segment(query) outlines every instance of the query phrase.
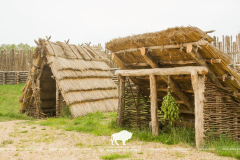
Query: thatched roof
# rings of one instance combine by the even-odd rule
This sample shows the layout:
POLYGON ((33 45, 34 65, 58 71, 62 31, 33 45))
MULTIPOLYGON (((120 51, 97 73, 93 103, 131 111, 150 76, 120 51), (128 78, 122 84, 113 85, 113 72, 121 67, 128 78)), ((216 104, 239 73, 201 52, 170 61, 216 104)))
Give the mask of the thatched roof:
MULTIPOLYGON (((112 40, 106 44, 106 48, 110 50, 114 55, 115 59, 112 59, 118 64, 121 69, 142 69, 153 68, 147 62, 145 58, 141 55, 140 48, 142 47, 146 47, 150 55, 160 68, 164 68, 184 66, 197 66, 199 65, 193 58, 186 50, 186 46, 188 43, 193 45, 193 47, 197 48, 197 51, 206 62, 206 64, 208 60, 208 67, 215 75, 219 80, 222 86, 231 88, 233 92, 237 92, 240 88, 239 84, 240 78, 238 71, 228 66, 232 60, 230 56, 222 52, 212 45, 210 43, 214 40, 203 31, 198 28, 194 27, 177 27, 171 28, 158 32, 148 33, 121 38, 117 38, 112 40), (221 62, 212 64, 210 60, 214 60, 216 59, 221 62), (155 50, 153 46, 157 46, 158 49, 155 50), (232 77, 228 79, 223 77, 232 77)), ((172 78, 181 91, 188 91, 192 89, 191 78, 184 75, 177 76, 172 76, 172 78)), ((146 88, 149 88, 149 77, 135 77, 134 81, 145 93, 149 95, 149 92, 146 92, 146 88)), ((163 81, 164 80, 158 77, 158 88, 167 88, 167 83, 163 81)), ((193 94, 191 93, 185 92, 186 96, 190 99, 191 103, 193 103, 193 94)), ((163 91, 158 93, 159 101, 167 93, 163 91)), ((176 99, 180 100, 177 95, 175 95, 176 99)), ((186 109, 183 105, 182 109, 186 109)))
POLYGON ((96 46, 92 47, 88 45, 72 45, 67 43, 59 42, 55 43, 44 39, 39 39, 38 46, 35 51, 36 58, 35 65, 31 70, 31 74, 23 90, 23 94, 20 100, 21 104, 21 110, 27 110, 31 103, 31 96, 34 96, 34 88, 33 83, 37 86, 37 78, 41 73, 40 80, 40 107, 44 114, 44 109, 54 108, 56 104, 56 83, 66 104, 70 106, 71 112, 74 117, 85 115, 88 113, 99 111, 105 112, 106 111, 113 111, 117 109, 117 87, 112 80, 113 75, 110 73, 108 65, 104 62, 108 61, 103 52, 101 46, 96 46), (49 81, 50 76, 56 80, 54 81, 49 81), (28 88, 32 90, 30 96, 28 88), (42 67, 42 63, 46 63, 44 67, 42 67), (32 74, 35 80, 33 81, 32 74), (49 89, 51 90, 49 94, 49 89), (44 103, 48 102, 48 104, 44 103))

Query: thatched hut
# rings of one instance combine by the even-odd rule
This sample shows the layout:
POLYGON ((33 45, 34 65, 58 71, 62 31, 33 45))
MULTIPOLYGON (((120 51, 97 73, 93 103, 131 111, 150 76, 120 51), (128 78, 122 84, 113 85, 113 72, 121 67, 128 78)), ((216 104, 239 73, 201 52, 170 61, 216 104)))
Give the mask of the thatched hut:
POLYGON ((230 56, 222 52, 211 44, 213 40, 207 33, 195 27, 177 27, 154 33, 149 33, 114 39, 106 44, 106 48, 112 52, 112 60, 119 66, 121 70, 115 71, 119 79, 119 102, 118 125, 130 125, 140 127, 152 120, 152 130, 154 136, 159 135, 157 111, 160 109, 163 98, 167 92, 168 84, 170 85, 173 96, 180 105, 180 116, 184 119, 183 123, 187 124, 192 123, 196 130, 196 142, 198 146, 211 130, 217 135, 226 133, 231 134, 235 139, 240 139, 240 108, 239 104, 240 96, 238 93, 240 88, 240 76, 237 70, 229 66, 232 60, 230 56), (135 86, 131 85, 124 77, 129 77, 135 86))
POLYGON ((47 39, 39 39, 37 43, 37 47, 35 50, 33 55, 36 60, 29 73, 28 79, 22 91, 23 93, 20 99, 21 106, 20 111, 25 112, 36 117, 47 116, 60 116, 63 105, 68 105, 73 116, 76 117, 84 115, 88 113, 99 111, 101 112, 112 111, 117 109, 118 98, 117 87, 112 80, 113 75, 110 73, 108 65, 105 62, 109 61, 105 56, 100 46, 89 46, 89 44, 83 45, 73 45, 66 42, 52 42, 47 39))

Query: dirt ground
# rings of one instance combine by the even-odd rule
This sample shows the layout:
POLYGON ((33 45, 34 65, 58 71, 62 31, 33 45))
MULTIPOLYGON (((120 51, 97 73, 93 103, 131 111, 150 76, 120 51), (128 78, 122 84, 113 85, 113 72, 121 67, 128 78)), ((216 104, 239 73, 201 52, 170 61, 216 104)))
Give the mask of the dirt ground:
POLYGON ((110 136, 96 136, 91 134, 81 133, 73 131, 67 131, 57 130, 50 127, 35 125, 30 125, 21 121, 9 121, 7 122, 0 122, 0 158, 5 160, 14 159, 18 160, 23 159, 39 160, 46 159, 84 159, 93 160, 100 159, 101 156, 115 153, 122 154, 126 153, 131 154, 131 158, 127 159, 142 159, 147 160, 152 159, 156 160, 159 159, 187 159, 191 160, 200 159, 212 159, 216 160, 221 159, 225 160, 234 158, 221 157, 209 152, 200 151, 193 148, 185 147, 182 145, 165 145, 160 143, 148 142, 134 141, 126 142, 126 146, 123 146, 119 140, 119 146, 111 144, 110 136))

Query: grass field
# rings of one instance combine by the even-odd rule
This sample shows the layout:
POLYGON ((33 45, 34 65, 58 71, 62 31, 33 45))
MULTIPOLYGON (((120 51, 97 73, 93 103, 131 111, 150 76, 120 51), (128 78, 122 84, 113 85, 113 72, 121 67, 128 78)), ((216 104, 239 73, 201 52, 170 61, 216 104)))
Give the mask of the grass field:
MULTIPOLYGON (((115 133, 127 128, 122 128, 116 127, 117 112, 98 113, 92 113, 82 117, 74 118, 74 119, 69 116, 67 110, 64 111, 65 115, 64 117, 54 118, 48 118, 45 120, 41 121, 31 118, 19 113, 18 112, 20 105, 18 101, 21 94, 21 90, 23 86, 23 84, 19 85, 8 85, 0 86, 0 121, 17 120, 15 119, 30 120, 26 123, 33 124, 37 124, 45 126, 52 126, 58 129, 62 129, 68 131, 73 131, 89 133, 99 136, 103 135, 107 135, 109 136, 114 133, 115 133)), ((164 132, 160 132, 160 135, 157 137, 152 137, 151 133, 146 129, 139 130, 137 129, 126 129, 134 134, 130 141, 138 140, 142 141, 155 142, 159 142, 170 145, 177 144, 182 145, 186 147, 195 147, 195 134, 193 129, 189 129, 184 127, 179 127, 175 128, 169 128, 164 132)), ((240 159, 240 143, 225 137, 221 137, 217 139, 213 137, 210 142, 203 147, 206 149, 212 148, 210 151, 222 156, 227 156, 234 157, 240 159)), ((109 155, 111 159, 111 157, 122 157, 119 155, 109 155)))
POLYGON ((23 114, 20 114, 18 111, 20 107, 20 103, 18 101, 21 95, 21 89, 23 88, 24 84, 19 84, 21 85, 3 85, 5 86, 0 85, 0 122, 3 121, 13 120, 20 119, 26 120, 31 118, 23 114))

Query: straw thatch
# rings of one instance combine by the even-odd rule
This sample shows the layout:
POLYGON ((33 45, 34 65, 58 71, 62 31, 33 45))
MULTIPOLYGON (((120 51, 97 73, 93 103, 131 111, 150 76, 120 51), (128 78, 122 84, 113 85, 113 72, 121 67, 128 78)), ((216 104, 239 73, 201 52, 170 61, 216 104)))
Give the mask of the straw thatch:
POLYGON ((117 109, 117 88, 115 84, 112 80, 113 75, 110 73, 108 65, 105 62, 109 61, 104 55, 101 46, 77 45, 72 45, 67 43, 59 42, 55 43, 44 39, 39 39, 38 45, 34 53, 36 55, 36 59, 34 65, 29 73, 28 79, 23 89, 23 93, 20 99, 21 105, 20 111, 39 117, 49 115, 55 116, 55 115, 59 116, 59 113, 63 105, 69 105, 71 112, 74 117, 85 115, 88 113, 99 111, 103 112, 108 111, 113 111, 117 109))
MULTIPOLYGON (((206 78, 220 88, 215 90, 213 95, 223 95, 219 90, 226 88, 230 89, 227 96, 231 98, 231 103, 223 96, 219 96, 225 108, 230 108, 234 105, 234 109, 229 109, 229 113, 228 118, 224 117, 218 117, 215 119, 221 119, 221 123, 232 124, 229 120, 234 121, 234 126, 229 126, 230 128, 234 128, 234 134, 240 139, 239 129, 240 125, 239 121, 240 117, 240 108, 239 104, 240 98, 240 80, 239 71, 231 65, 232 61, 231 57, 218 49, 211 44, 213 39, 200 29, 195 27, 176 27, 158 32, 137 35, 114 39, 106 44, 106 48, 112 52, 114 61, 120 68, 125 70, 130 69, 139 69, 162 68, 171 68, 183 66, 201 66, 198 60, 194 59, 194 54, 198 53, 206 65, 205 65, 212 74, 213 75, 208 74, 206 78), (146 48, 148 59, 141 54, 141 50, 142 46, 146 48), (194 50, 188 52, 186 47, 188 44, 192 44, 194 50), (216 59, 216 63, 212 62, 216 59), (236 113, 234 117, 232 113, 236 113)), ((189 109, 184 101, 186 99, 190 102, 187 104, 194 104, 194 96, 191 77, 186 75, 179 75, 170 77, 178 89, 184 96, 177 94, 173 90, 173 96, 180 105, 180 117, 189 122, 194 122, 194 112, 189 109)), ((137 117, 137 105, 133 98, 133 102, 129 103, 126 99, 124 103, 128 103, 125 108, 130 108, 129 110, 125 110, 124 114, 123 122, 126 123, 138 124, 138 120, 151 116, 150 113, 141 112, 140 117, 137 117), (125 115, 131 112, 133 113, 130 119, 125 115)), ((150 95, 149 87, 149 77, 136 77, 129 77, 141 90, 137 91, 147 97, 150 95)), ((223 112, 212 101, 216 101, 216 97, 211 97, 211 94, 206 94, 208 100, 211 99, 213 100, 205 103, 205 112, 204 117, 206 121, 213 115, 210 113, 216 113, 223 112), (209 110, 209 104, 214 106, 209 110)), ((166 94, 168 85, 165 78, 157 75, 158 104, 159 109, 163 98, 166 94)), ((209 127, 209 126, 218 128, 215 123, 209 123, 204 127, 209 127)), ((133 95, 136 91, 133 89, 125 94, 133 95)), ((145 121, 140 123, 145 124, 145 121)), ((207 90, 210 87, 206 87, 207 90)), ((222 113, 218 115, 224 115, 222 113)))

